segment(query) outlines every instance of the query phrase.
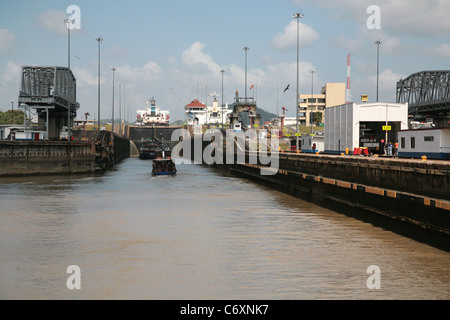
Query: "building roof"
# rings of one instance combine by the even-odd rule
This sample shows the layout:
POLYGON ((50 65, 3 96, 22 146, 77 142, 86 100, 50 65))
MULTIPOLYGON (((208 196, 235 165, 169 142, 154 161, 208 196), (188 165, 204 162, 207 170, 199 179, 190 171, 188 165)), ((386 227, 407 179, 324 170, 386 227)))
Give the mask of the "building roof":
POLYGON ((199 107, 206 108, 206 105, 205 105, 201 103, 200 103, 198 99, 194 99, 191 103, 185 106, 186 108, 195 107, 199 107))

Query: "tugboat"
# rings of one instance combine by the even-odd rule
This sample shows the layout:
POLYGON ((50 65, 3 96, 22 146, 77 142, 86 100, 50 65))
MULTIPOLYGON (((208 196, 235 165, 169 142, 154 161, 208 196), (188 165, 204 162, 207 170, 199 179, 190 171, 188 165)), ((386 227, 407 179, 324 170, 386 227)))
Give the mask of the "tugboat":
POLYGON ((153 164, 152 175, 154 176, 171 175, 175 175, 177 172, 175 165, 175 164, 171 158, 158 158, 153 160, 153 164))
POLYGON ((139 151, 139 158, 142 160, 153 159, 157 158, 158 154, 157 153, 159 147, 160 149, 160 143, 155 139, 146 139, 142 138, 141 141, 142 144, 139 151))

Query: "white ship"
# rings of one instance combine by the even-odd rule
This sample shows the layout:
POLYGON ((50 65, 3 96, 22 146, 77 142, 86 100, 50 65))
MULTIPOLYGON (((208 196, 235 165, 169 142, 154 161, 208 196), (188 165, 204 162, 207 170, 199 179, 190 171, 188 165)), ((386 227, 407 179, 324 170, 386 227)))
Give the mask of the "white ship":
POLYGON ((137 110, 137 116, 136 125, 153 125, 162 126, 166 125, 168 126, 170 122, 169 111, 165 110, 161 110, 160 108, 156 106, 156 102, 154 98, 149 101, 147 101, 147 105, 146 109, 137 110), (150 101, 150 106, 148 105, 150 101))

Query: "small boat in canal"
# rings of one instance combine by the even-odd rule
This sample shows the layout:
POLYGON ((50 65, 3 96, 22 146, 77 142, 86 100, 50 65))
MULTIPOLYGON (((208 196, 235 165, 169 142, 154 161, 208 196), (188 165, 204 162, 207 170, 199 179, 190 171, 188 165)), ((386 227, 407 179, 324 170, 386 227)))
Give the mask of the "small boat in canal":
POLYGON ((156 176, 167 175, 175 175, 177 172, 175 164, 171 158, 158 158, 153 160, 153 164, 152 175, 156 176))
POLYGON ((160 146, 160 142, 158 140, 154 139, 146 139, 142 138, 141 141, 142 144, 139 151, 139 157, 141 160, 154 159, 157 157, 157 150, 160 146))
POLYGON ((171 153, 170 147, 164 143, 164 139, 162 138, 159 140, 155 138, 148 138, 150 139, 141 138, 141 146, 139 150, 139 158, 142 160, 154 159, 159 158, 170 157, 171 153))

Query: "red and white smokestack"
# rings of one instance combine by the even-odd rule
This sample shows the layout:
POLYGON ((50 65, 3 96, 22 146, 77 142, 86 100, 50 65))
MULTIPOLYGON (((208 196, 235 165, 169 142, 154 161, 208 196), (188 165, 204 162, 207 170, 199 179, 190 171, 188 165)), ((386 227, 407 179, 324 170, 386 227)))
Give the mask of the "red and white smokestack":
POLYGON ((351 94, 351 88, 350 71, 350 60, 351 54, 349 53, 347 57, 347 78, 346 95, 346 103, 350 103, 352 99, 351 94))

